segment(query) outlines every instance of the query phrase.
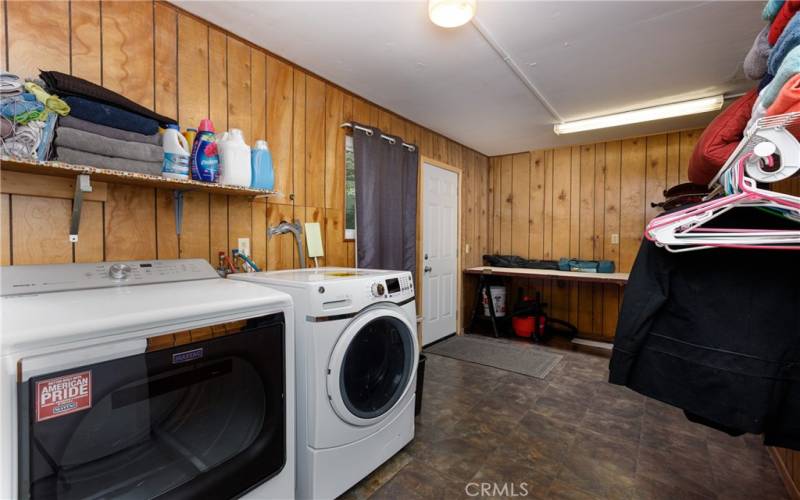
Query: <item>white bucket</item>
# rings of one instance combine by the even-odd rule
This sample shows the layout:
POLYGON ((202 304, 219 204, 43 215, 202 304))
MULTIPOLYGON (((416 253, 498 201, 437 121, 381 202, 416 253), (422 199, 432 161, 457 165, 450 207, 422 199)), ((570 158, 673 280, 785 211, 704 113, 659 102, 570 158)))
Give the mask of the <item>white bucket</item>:
MULTIPOLYGON (((507 292, 505 286, 490 286, 490 294, 491 292, 496 317, 504 317, 506 314, 506 298, 507 292)), ((488 298, 486 295, 486 290, 484 287, 483 294, 483 307, 485 316, 490 316, 488 298)))

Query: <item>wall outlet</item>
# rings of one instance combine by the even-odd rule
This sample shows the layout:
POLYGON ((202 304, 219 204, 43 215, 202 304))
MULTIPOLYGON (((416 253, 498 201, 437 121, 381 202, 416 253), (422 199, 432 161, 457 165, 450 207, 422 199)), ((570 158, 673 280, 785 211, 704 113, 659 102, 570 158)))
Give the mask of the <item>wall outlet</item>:
POLYGON ((250 239, 248 238, 239 238, 238 241, 238 247, 239 252, 251 257, 250 246, 250 239))
POLYGON ((613 233, 611 236, 611 244, 615 244, 615 245, 620 243, 620 238, 618 233, 613 233))

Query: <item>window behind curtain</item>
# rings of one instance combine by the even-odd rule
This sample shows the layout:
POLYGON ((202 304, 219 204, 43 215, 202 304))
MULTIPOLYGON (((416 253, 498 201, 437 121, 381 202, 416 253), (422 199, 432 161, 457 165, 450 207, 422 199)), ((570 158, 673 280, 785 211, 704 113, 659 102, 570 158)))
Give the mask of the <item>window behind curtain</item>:
POLYGON ((355 202, 356 198, 355 181, 355 172, 354 155, 353 140, 352 136, 346 135, 345 138, 345 185, 344 189, 345 197, 345 234, 344 236, 346 240, 354 240, 356 237, 356 213, 355 202))

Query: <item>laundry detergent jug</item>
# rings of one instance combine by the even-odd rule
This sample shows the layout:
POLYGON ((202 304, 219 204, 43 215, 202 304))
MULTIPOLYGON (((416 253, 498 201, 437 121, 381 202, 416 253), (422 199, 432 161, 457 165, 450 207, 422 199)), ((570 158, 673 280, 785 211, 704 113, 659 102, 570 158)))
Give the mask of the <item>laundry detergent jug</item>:
POLYGON ((258 140, 251 152, 251 169, 252 175, 251 184, 251 188, 270 190, 274 189, 274 172, 272 158, 266 140, 258 140))
POLYGON ((245 144, 243 135, 241 129, 232 129, 226 132, 218 143, 220 162, 220 168, 219 183, 222 184, 249 187, 251 183, 251 151, 249 146, 245 144))
POLYGON ((190 178, 189 158, 190 160, 189 145, 186 139, 181 133, 178 125, 170 124, 164 133, 162 138, 163 150, 162 176, 168 178, 185 180, 190 178))
POLYGON ((202 119, 200 126, 192 147, 192 153, 190 159, 191 175, 193 180, 215 183, 218 182, 219 170, 219 163, 218 150, 213 123, 208 119, 202 119))

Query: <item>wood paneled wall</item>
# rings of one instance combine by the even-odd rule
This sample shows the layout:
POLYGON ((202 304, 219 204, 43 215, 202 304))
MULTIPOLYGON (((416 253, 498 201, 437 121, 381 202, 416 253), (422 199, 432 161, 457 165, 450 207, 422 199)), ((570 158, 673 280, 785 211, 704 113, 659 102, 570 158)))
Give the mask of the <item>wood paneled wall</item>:
MULTIPOLYGON (((687 180, 688 160, 701 131, 691 130, 609 142, 528 152, 490 158, 490 251, 495 254, 511 254, 533 259, 557 260, 562 257, 613 260, 620 271, 629 272, 639 248, 646 222, 657 213, 649 202, 663 200, 663 189, 687 180), (619 244, 612 240, 613 234, 619 235, 619 244)), ((513 302, 520 286, 530 293, 539 292, 548 304, 548 314, 575 324, 583 336, 605 339, 613 338, 620 301, 620 289, 616 285, 584 284, 529 280, 514 282, 508 293, 513 302)))
POLYGON ((486 248, 487 181, 488 158, 373 104, 196 17, 161 1, 71 1, 32 2, 6 1, 0 11, 0 35, 7 50, 0 51, 0 66, 23 77, 37 76, 39 68, 67 72, 105 86, 163 114, 177 117, 183 127, 196 126, 203 117, 211 117, 217 129, 242 128, 248 142, 267 138, 275 163, 277 198, 267 201, 194 192, 186 194, 182 236, 175 235, 172 191, 97 183, 84 204, 79 242, 71 245, 67 238, 73 188, 71 180, 2 172, 0 262, 5 265, 164 258, 204 258, 216 265, 216 253, 237 247, 239 237, 249 237, 255 262, 267 269, 292 268, 299 264, 293 240, 288 235, 266 240, 266 227, 284 220, 318 221, 322 223, 327 265, 354 265, 354 243, 343 238, 344 133, 339 124, 351 120, 376 127, 419 145, 422 154, 462 169, 465 181, 463 236, 471 248, 486 248))

